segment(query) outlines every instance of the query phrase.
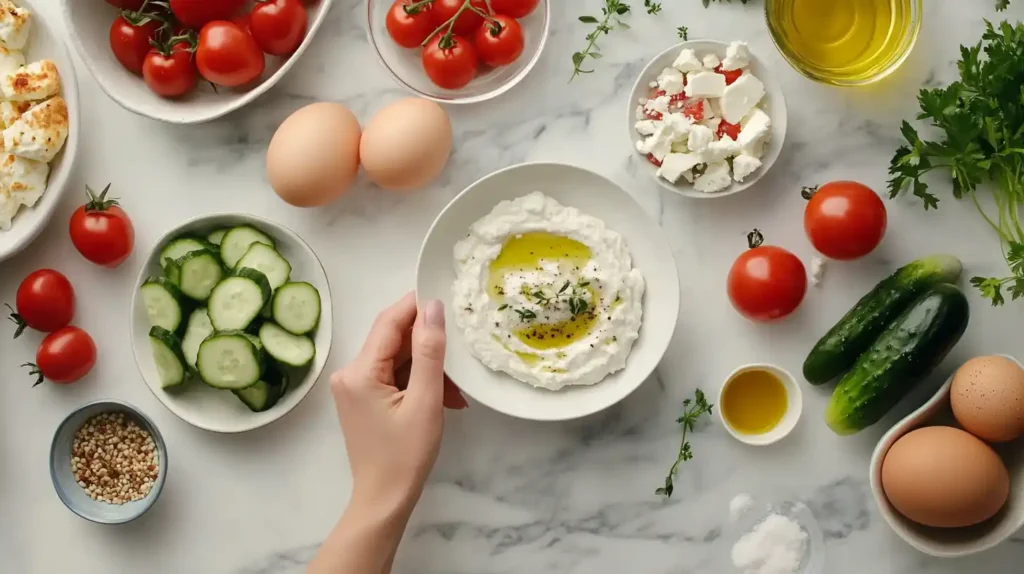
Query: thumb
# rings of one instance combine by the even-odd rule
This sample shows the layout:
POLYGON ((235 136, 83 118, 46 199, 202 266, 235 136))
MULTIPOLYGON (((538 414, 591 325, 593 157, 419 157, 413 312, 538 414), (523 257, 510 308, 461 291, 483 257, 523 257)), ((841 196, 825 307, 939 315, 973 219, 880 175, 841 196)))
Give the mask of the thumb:
POLYGON ((412 363, 407 395, 414 403, 429 407, 435 405, 440 409, 443 402, 444 359, 446 346, 445 317, 444 305, 438 300, 433 300, 426 303, 414 324, 412 335, 412 363))

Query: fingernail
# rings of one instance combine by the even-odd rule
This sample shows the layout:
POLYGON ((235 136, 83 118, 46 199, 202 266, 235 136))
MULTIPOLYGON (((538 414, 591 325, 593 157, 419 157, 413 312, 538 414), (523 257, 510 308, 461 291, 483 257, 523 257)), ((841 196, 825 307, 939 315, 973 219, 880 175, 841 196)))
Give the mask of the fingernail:
POLYGON ((430 300, 425 307, 425 321, 428 326, 435 328, 443 329, 445 326, 444 306, 442 302, 438 300, 430 300))

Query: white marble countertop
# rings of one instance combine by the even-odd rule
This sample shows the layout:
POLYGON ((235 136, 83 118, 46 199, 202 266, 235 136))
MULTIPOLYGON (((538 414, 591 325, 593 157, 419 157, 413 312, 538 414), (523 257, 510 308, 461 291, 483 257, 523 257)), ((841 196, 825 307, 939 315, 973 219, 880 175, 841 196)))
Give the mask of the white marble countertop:
MULTIPOLYGON (((77 323, 98 338, 101 359, 92 375, 72 387, 35 387, 17 365, 33 358, 37 335, 0 340, 0 571, 21 574, 219 573, 280 574, 300 572, 350 496, 347 463, 326 380, 294 412, 272 426, 240 436, 222 436, 192 428, 162 407, 139 378, 129 349, 127 301, 142 257, 166 228, 188 217, 212 211, 241 210, 273 218, 301 232, 327 264, 335 299, 335 342, 329 370, 351 359, 377 310, 412 287, 419 243, 436 214, 461 188, 495 169, 532 159, 571 162, 597 171, 623 184, 667 230, 681 270, 683 322, 657 375, 621 404, 592 418, 566 424, 536 424, 508 418, 478 405, 449 417, 443 451, 397 560, 396 573, 481 573, 719 573, 731 541, 724 539, 729 500, 738 493, 807 499, 827 535, 827 574, 1019 573, 1024 534, 988 553, 960 561, 934 560, 908 547, 887 528, 869 495, 867 461, 884 425, 841 440, 823 425, 826 391, 806 389, 804 417, 794 435, 774 447, 756 449, 738 444, 716 423, 692 436, 695 459, 684 466, 671 502, 654 495, 678 445, 678 404, 698 386, 716 392, 724 376, 740 363, 771 360, 797 372, 806 351, 823 331, 874 283, 898 265, 931 252, 949 252, 962 258, 970 275, 1004 272, 996 239, 970 205, 953 203, 943 182, 943 207, 927 214, 912 199, 889 201, 890 228, 881 250, 857 264, 830 264, 823 286, 812 291, 795 317, 774 326, 749 324, 730 309, 724 289, 725 273, 754 225, 807 261, 813 253, 802 233, 800 185, 852 177, 883 191, 888 161, 899 142, 898 122, 916 113, 916 88, 953 79, 959 44, 979 40, 984 18, 1022 17, 1024 2, 1015 1, 1008 15, 996 15, 991 0, 927 3, 923 33, 911 58, 894 77, 869 90, 840 90, 813 84, 790 69, 774 49, 764 27, 762 3, 701 6, 701 1, 666 2, 662 16, 633 15, 633 30, 608 37, 597 72, 568 84, 571 56, 588 29, 575 18, 602 5, 598 0, 556 1, 548 51, 526 81, 494 103, 451 109, 457 148, 448 169, 436 186, 406 195, 388 194, 363 183, 329 208, 306 212, 285 206, 270 190, 263 174, 265 148, 277 124, 301 105, 318 100, 344 101, 364 121, 385 103, 403 95, 375 60, 365 39, 363 1, 340 0, 310 51, 282 83, 249 108, 208 126, 174 127, 134 116, 113 104, 82 67, 83 147, 71 188, 42 239, 0 267, 0 301, 12 301, 20 279, 39 266, 53 266, 71 277, 79 296, 77 323), (665 194, 639 170, 623 127, 624 102, 645 60, 675 42, 677 25, 687 24, 693 37, 747 40, 777 73, 790 105, 790 128, 783 156, 757 190, 717 201, 694 201, 665 194), (54 493, 47 470, 48 446, 57 423, 76 406, 106 396, 136 403, 157 422, 167 440, 171 472, 161 500, 144 518, 119 528, 90 524, 67 511, 54 493), (85 183, 100 187, 110 181, 134 219, 138 233, 136 256, 112 273, 88 264, 74 250, 64 230, 85 183)), ((971 291, 974 318, 963 341, 935 376, 937 382, 970 355, 1002 352, 1021 356, 1019 303, 996 311, 971 291)))

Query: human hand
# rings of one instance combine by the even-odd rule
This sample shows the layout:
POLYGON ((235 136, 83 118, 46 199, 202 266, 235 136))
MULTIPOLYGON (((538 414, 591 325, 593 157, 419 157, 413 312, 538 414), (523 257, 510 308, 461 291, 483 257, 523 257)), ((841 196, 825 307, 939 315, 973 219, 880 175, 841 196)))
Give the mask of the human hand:
POLYGON ((444 375, 443 366, 446 345, 444 309, 440 301, 429 301, 418 311, 414 294, 410 293, 378 316, 359 355, 348 365, 332 376, 331 386, 345 439, 353 477, 353 502, 394 510, 410 509, 420 495, 427 477, 437 458, 443 427, 443 407, 464 409, 468 405, 456 386, 444 375))

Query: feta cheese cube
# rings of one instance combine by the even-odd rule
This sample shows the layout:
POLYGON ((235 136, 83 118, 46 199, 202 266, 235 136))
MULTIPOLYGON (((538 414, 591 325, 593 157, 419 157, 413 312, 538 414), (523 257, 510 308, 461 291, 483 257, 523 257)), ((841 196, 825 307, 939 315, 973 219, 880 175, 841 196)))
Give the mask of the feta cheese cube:
POLYGON ((69 130, 68 110, 64 99, 58 96, 34 106, 25 112, 22 116, 3 132, 4 144, 7 153, 24 158, 49 163, 64 146, 69 130))
POLYGON ((650 99, 644 106, 645 111, 663 114, 668 113, 671 99, 668 95, 650 99))
POLYGON ((10 50, 21 50, 27 42, 31 27, 32 12, 25 8, 20 7, 10 0, 0 0, 0 43, 10 50))
POLYGON ((705 119, 721 118, 721 109, 719 103, 719 99, 709 99, 704 101, 705 119))
POLYGON ((724 75, 704 70, 687 74, 687 84, 685 88, 685 92, 688 97, 715 98, 721 98, 725 94, 727 89, 724 75))
POLYGON ((762 162, 758 158, 741 153, 733 159, 732 165, 733 169, 733 178, 738 182, 742 182, 752 173, 762 166, 762 162))
POLYGON ((714 193, 728 188, 732 183, 729 165, 726 161, 717 161, 708 164, 705 172, 694 181, 694 188, 698 191, 706 193, 714 193))
POLYGON ((34 207, 46 189, 49 172, 49 167, 46 163, 25 159, 8 154, 0 162, 0 188, 8 189, 12 198, 16 200, 22 205, 28 207, 34 207))
POLYGON ((737 142, 746 154, 754 157, 759 158, 763 155, 763 148, 770 136, 771 121, 769 116, 760 109, 754 108, 741 122, 741 129, 737 142))
POLYGON ((734 41, 728 47, 726 53, 726 58, 721 62, 723 71, 731 71, 743 68, 749 65, 750 61, 750 54, 748 46, 745 42, 734 41))
POLYGON ((670 96, 682 93, 684 89, 684 78, 682 72, 672 68, 667 68, 662 71, 658 78, 658 87, 670 96))
POLYGON ((698 59, 694 50, 692 49, 683 49, 677 57, 672 66, 681 72, 685 73, 701 71, 703 68, 702 62, 698 59))
POLYGON ((18 50, 12 50, 0 45, 0 78, 4 77, 8 74, 16 71, 27 63, 22 52, 18 50))
POLYGON ((60 79, 58 70, 55 63, 49 60, 42 60, 31 63, 5 75, 0 83, 5 98, 12 101, 36 101, 45 99, 58 93, 60 89, 60 79))
POLYGON ((707 127, 701 124, 696 124, 690 130, 688 136, 687 145, 690 150, 694 152, 702 152, 706 150, 709 144, 713 142, 714 138, 714 132, 707 127))
MULTIPOLYGON (((719 102, 723 119, 728 122, 734 124, 739 123, 761 100, 765 94, 764 85, 755 75, 745 74, 730 85, 724 88, 724 92, 719 102)), ((719 74, 715 74, 722 78, 724 85, 724 77, 719 74)))
POLYGON ((672 183, 676 183, 680 177, 687 173, 691 173, 692 169, 697 165, 704 162, 700 154, 692 153, 670 153, 664 159, 662 165, 657 172, 658 176, 663 178, 672 183))
POLYGON ((693 119, 681 113, 670 113, 663 116, 663 120, 664 126, 672 131, 673 141, 677 141, 686 137, 694 125, 693 119))
POLYGON ((702 61, 704 68, 709 70, 713 70, 719 66, 721 62, 717 56, 713 53, 709 53, 703 57, 702 61))
POLYGON ((719 118, 714 117, 708 118, 706 115, 705 119, 700 124, 710 129, 711 131, 716 133, 720 124, 722 120, 719 118))
MULTIPOLYGON (((642 135, 647 136, 653 135, 662 122, 651 120, 641 120, 636 123, 635 126, 636 131, 642 135)), ((2 109, 2 104, 0 104, 0 109, 2 109)))
POLYGON ((646 118, 645 109, 645 104, 643 105, 638 105, 636 109, 635 116, 635 120, 642 120, 646 118))
POLYGON ((741 149, 738 143, 730 137, 726 136, 719 140, 709 143, 704 153, 708 163, 722 161, 739 154, 741 149))
POLYGON ((636 146, 639 152, 645 155, 649 154, 660 161, 672 152, 672 146, 678 141, 685 138, 693 124, 692 120, 681 114, 666 114, 662 122, 656 122, 655 131, 650 137, 637 142, 636 146))
POLYGON ((21 206, 19 202, 10 195, 10 190, 0 184, 0 231, 9 231, 12 227, 12 222, 21 206))
POLYGON ((34 105, 32 102, 13 102, 5 100, 0 102, 0 122, 3 130, 10 126, 16 121, 29 109, 34 105))
POLYGON ((817 287, 822 281, 825 269, 825 262, 820 257, 812 257, 810 268, 810 281, 813 287, 817 287))

